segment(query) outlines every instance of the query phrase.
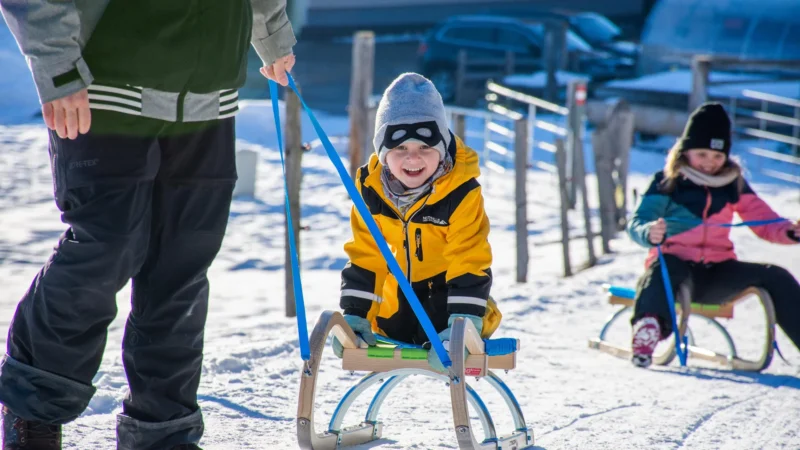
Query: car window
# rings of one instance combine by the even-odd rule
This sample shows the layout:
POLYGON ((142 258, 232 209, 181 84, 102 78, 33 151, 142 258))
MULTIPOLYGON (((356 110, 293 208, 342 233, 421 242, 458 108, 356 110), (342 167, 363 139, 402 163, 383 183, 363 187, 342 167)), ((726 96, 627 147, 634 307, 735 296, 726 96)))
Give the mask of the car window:
POLYGON ((795 23, 791 25, 786 35, 785 35, 781 49, 781 59, 800 59, 800 24, 795 23))
MULTIPOLYGON (((566 37, 568 51, 577 51, 588 52, 592 50, 592 47, 583 39, 571 30, 567 30, 566 37)), ((530 23, 526 26, 532 30, 537 37, 544 43, 545 26, 540 23, 530 23)))
POLYGON ((613 23, 603 16, 591 13, 589 14, 583 14, 572 17, 570 21, 579 32, 588 39, 599 42, 610 42, 615 40, 621 33, 620 29, 613 23))
POLYGON ((497 44, 502 47, 518 53, 528 53, 533 44, 529 38, 517 30, 505 28, 500 28, 496 30, 497 36, 497 44))
POLYGON ((494 29, 490 27, 485 27, 477 25, 472 25, 470 26, 452 26, 444 32, 443 39, 450 41, 468 44, 491 45, 496 45, 494 33, 494 29))
POLYGON ((751 24, 750 18, 733 16, 721 17, 720 23, 713 46, 713 51, 720 53, 738 55, 742 52, 744 45, 747 33, 751 24))
POLYGON ((749 38, 744 52, 747 57, 758 59, 767 59, 776 58, 780 49, 778 44, 786 31, 787 23, 770 19, 762 18, 757 23, 749 38))

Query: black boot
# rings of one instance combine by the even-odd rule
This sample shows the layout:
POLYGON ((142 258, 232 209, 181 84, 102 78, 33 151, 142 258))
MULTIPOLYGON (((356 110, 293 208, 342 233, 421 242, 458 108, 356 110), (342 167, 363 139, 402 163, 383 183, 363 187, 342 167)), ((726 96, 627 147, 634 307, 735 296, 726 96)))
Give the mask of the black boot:
POLYGON ((3 431, 3 445, 2 450, 62 450, 61 442, 62 434, 60 425, 51 425, 38 422, 24 420, 15 415, 7 408, 3 407, 2 411, 3 431))
POLYGON ((195 444, 180 444, 180 445, 173 447, 172 450, 202 450, 200 447, 195 444))

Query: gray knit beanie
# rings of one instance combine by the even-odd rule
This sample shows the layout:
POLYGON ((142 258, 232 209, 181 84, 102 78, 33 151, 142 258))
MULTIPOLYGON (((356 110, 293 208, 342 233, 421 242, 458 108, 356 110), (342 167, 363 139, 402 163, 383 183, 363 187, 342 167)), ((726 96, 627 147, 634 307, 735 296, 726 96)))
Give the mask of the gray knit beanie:
POLYGON ((410 72, 399 75, 386 89, 379 104, 376 115, 373 143, 381 164, 385 165, 387 152, 408 140, 419 140, 437 149, 440 154, 440 161, 445 159, 445 155, 451 139, 442 98, 430 80, 419 74, 410 72), (437 127, 432 131, 426 124, 437 127), (403 125, 416 125, 412 127, 403 127, 403 125))

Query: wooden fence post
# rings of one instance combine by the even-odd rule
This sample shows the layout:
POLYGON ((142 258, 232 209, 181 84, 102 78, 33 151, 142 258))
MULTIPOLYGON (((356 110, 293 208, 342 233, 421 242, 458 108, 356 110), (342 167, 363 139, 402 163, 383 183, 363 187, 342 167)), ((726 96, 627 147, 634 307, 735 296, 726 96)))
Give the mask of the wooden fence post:
POLYGON ((546 73, 546 82, 544 92, 544 99, 552 103, 557 103, 558 91, 557 72, 565 68, 566 58, 566 47, 567 25, 565 21, 547 21, 543 24, 545 33, 544 40, 544 47, 542 53, 543 66, 546 73))
POLYGON ((510 75, 514 74, 516 65, 515 56, 514 52, 508 50, 505 54, 505 58, 504 71, 505 75, 510 75))
POLYGON ((633 134, 634 118, 629 106, 624 100, 617 100, 611 108, 604 123, 596 128, 592 135, 600 209, 603 253, 611 253, 609 242, 616 232, 623 229, 627 212, 627 177, 630 149, 632 144, 633 134))
MULTIPOLYGON (((374 33, 370 31, 360 31, 355 34, 352 49, 352 60, 351 79, 348 110, 350 123, 350 138, 349 145, 350 171, 351 179, 355 177, 356 171, 362 164, 368 125, 368 102, 373 90, 374 70, 374 33)), ((370 143, 373 136, 369 136, 370 143)))
POLYGON ((365 132, 364 144, 361 165, 365 165, 368 162, 371 155, 375 150, 373 144, 373 139, 375 131, 375 123, 378 104, 371 101, 368 103, 366 122, 367 124, 365 132))
MULTIPOLYGON (((291 89, 286 89, 285 100, 286 109, 284 130, 285 144, 286 178, 295 242, 299 261, 300 255, 299 236, 301 228, 300 195, 302 177, 301 164, 303 150, 301 128, 301 106, 297 96, 291 89)), ((296 317, 295 299, 293 289, 293 284, 291 256, 289 244, 288 217, 285 221, 285 311, 286 317, 296 317)))
POLYGON ((560 211, 561 231, 562 253, 564 276, 568 277, 572 275, 570 259, 569 244, 569 226, 568 217, 569 201, 567 193, 566 172, 566 153, 564 140, 559 138, 555 140, 556 150, 556 161, 558 176, 558 186, 560 197, 560 211))
POLYGON ((566 144, 566 161, 568 197, 570 209, 574 209, 577 201, 578 177, 578 169, 576 161, 578 149, 582 141, 584 133, 586 113, 587 87, 587 82, 584 80, 569 80, 567 88, 567 99, 566 106, 568 110, 566 118, 567 139, 566 144))
POLYGON ((454 103, 461 106, 465 100, 465 89, 467 65, 467 54, 466 50, 462 49, 458 52, 456 73, 454 82, 455 88, 454 103))
POLYGON ((517 260, 516 279, 518 283, 526 283, 529 257, 528 252, 528 226, 526 185, 528 168, 528 133, 527 120, 523 118, 515 121, 515 136, 514 140, 515 162, 515 183, 516 237, 516 256, 517 260))
POLYGON ((711 64, 711 57, 707 55, 695 55, 692 60, 691 66, 692 72, 692 90, 690 94, 688 109, 690 113, 703 103, 707 101, 708 91, 709 76, 711 64))
POLYGON ((456 113, 454 114, 453 123, 454 134, 466 142, 466 119, 465 115, 456 113))
POLYGON ((585 166, 583 146, 582 138, 576 142, 574 159, 575 169, 575 177, 574 181, 577 187, 581 197, 581 205, 582 209, 586 235, 588 256, 587 267, 592 267, 597 264, 597 260, 593 245, 594 235, 591 224, 591 215, 588 201, 587 188, 585 178, 585 166))

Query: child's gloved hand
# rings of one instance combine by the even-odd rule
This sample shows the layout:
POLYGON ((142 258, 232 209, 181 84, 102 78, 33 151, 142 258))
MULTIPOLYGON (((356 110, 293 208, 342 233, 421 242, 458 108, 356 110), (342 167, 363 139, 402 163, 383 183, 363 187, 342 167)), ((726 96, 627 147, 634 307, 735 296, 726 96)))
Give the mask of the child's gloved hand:
POLYGON ((799 220, 793 224, 789 231, 795 240, 800 240, 800 220, 799 220))
POLYGON ((657 245, 661 244, 664 239, 666 232, 667 225, 664 218, 660 218, 651 224, 649 230, 648 239, 653 245, 657 245))
MULTIPOLYGON (((372 346, 378 344, 371 328, 371 323, 365 318, 355 315, 345 314, 344 318, 347 323, 354 332, 369 345, 372 346)), ((334 354, 339 358, 343 358, 343 346, 335 336, 332 341, 332 346, 334 354)))
MULTIPOLYGON (((481 334, 483 326, 483 318, 477 316, 466 314, 452 314, 448 321, 448 328, 440 332, 438 335, 444 344, 444 348, 449 352, 449 344, 452 325, 456 318, 462 317, 471 320, 479 335, 481 334)), ((434 349, 431 347, 428 353, 428 363, 436 372, 446 373, 446 370, 441 362, 434 349)))

